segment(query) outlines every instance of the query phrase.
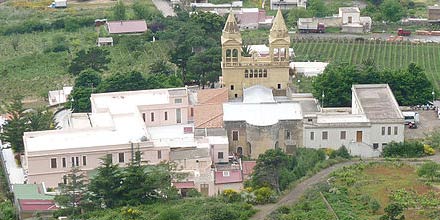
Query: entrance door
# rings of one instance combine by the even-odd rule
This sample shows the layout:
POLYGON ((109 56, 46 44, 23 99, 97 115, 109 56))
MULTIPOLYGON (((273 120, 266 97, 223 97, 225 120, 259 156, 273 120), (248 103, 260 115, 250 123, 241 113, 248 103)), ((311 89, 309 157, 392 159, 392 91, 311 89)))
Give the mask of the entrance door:
POLYGON ((205 196, 209 196, 209 184, 200 184, 200 190, 201 194, 205 196))
POLYGON ((351 24, 352 22, 352 17, 350 15, 348 18, 348 23, 351 24))
POLYGON ((356 142, 362 142, 362 131, 357 131, 356 136, 356 142))

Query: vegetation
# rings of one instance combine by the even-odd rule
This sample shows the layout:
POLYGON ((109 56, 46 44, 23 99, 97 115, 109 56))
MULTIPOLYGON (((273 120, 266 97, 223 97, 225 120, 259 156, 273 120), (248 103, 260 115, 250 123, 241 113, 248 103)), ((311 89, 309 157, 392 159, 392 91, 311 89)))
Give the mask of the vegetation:
POLYGON ((421 142, 413 141, 405 141, 407 142, 402 142, 398 143, 394 142, 387 144, 384 148, 382 152, 382 156, 387 157, 404 157, 408 158, 415 157, 419 157, 426 156, 425 149, 424 151, 424 146, 421 142))
POLYGON ((16 212, 14 207, 12 203, 8 200, 4 201, 0 201, 0 219, 5 220, 12 220, 16 219, 16 212))
POLYGON ((400 105, 410 106, 425 103, 432 99, 432 85, 425 75, 422 69, 414 64, 409 64, 408 68, 404 70, 379 70, 372 60, 367 60, 361 65, 352 65, 345 63, 334 63, 328 65, 323 74, 318 75, 313 82, 313 93, 321 102, 324 98, 324 106, 328 107, 343 106, 351 106, 351 88, 353 84, 373 84, 384 83, 389 85, 396 99, 400 105), (325 97, 321 96, 325 93, 325 97))
POLYGON ((33 131, 47 130, 54 129, 56 125, 55 124, 52 112, 43 107, 37 108, 36 110, 32 109, 24 109, 22 102, 22 97, 17 96, 8 103, 4 103, 5 108, 5 112, 10 115, 10 119, 7 119, 5 125, 3 125, 3 133, 0 133, 0 139, 4 142, 10 143, 12 148, 14 152, 18 153, 22 153, 24 150, 23 136, 24 132, 33 131))
POLYGON ((316 186, 305 194, 299 202, 290 207, 284 207, 272 215, 270 219, 307 219, 314 220, 323 219, 332 220, 336 219, 335 215, 340 219, 364 219, 368 220, 379 219, 400 219, 401 216, 405 216, 405 219, 436 219, 435 215, 438 214, 435 209, 440 199, 440 195, 436 189, 418 180, 415 168, 408 165, 396 163, 370 163, 368 164, 360 164, 342 168, 332 173, 329 180, 316 186), (330 211, 324 202, 324 197, 328 202, 335 212, 330 211))
POLYGON ((323 168, 334 160, 325 160, 326 156, 324 150, 319 150, 303 148, 298 148, 295 155, 287 155, 280 150, 269 150, 259 156, 252 178, 248 185, 255 189, 263 187, 269 187, 278 192, 288 189, 289 185, 307 175, 323 168))
POLYGON ((417 172, 418 176, 422 177, 432 182, 435 181, 439 181, 440 179, 440 164, 433 162, 426 162, 418 168, 417 172))

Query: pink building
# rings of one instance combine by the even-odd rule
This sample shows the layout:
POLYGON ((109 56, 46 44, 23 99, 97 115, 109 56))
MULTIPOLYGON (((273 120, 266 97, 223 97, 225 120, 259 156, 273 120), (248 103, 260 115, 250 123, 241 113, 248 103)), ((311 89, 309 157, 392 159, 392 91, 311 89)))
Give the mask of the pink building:
MULTIPOLYGON (((195 136, 193 120, 194 113, 193 106, 196 101, 196 92, 186 88, 175 88, 171 89, 165 89, 91 94, 92 113, 72 113, 63 124, 63 128, 59 130, 32 132, 26 132, 23 137, 25 145, 25 158, 23 165, 27 173, 28 183, 40 183, 44 182, 47 187, 55 187, 66 180, 66 176, 72 167, 78 167, 86 172, 90 172, 99 166, 103 157, 110 155, 114 163, 124 167, 130 162, 134 152, 140 151, 144 162, 150 164, 156 164, 162 161, 170 161, 170 151, 185 149, 204 148, 209 153, 213 148, 217 154, 219 149, 223 149, 226 159, 228 142, 220 137, 195 136)), ((211 166, 211 161, 207 161, 205 166, 211 166)))

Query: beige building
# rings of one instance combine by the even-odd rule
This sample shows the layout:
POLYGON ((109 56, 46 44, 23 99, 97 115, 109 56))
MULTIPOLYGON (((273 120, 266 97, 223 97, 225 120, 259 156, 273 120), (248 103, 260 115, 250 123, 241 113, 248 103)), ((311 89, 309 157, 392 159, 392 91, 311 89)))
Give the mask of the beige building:
POLYGON ((279 9, 275 18, 274 18, 272 27, 270 31, 269 40, 269 56, 263 57, 259 56, 258 53, 252 53, 250 57, 242 56, 242 38, 234 15, 230 13, 227 20, 221 37, 222 51, 222 76, 220 80, 221 85, 228 89, 228 95, 229 99, 243 98, 243 89, 256 85, 261 85, 274 90, 274 94, 279 95, 286 95, 289 84, 289 64, 290 58, 289 54, 290 40, 287 28, 280 10, 279 9))
POLYGON ((352 90, 352 108, 325 108, 319 112, 306 114, 303 121, 304 129, 303 142, 305 147, 312 148, 328 148, 337 149, 343 145, 347 148, 352 155, 357 155, 363 157, 376 157, 380 155, 384 146, 391 142, 402 142, 404 139, 404 118, 402 114, 391 90, 387 84, 371 84, 367 85, 353 85, 352 90))

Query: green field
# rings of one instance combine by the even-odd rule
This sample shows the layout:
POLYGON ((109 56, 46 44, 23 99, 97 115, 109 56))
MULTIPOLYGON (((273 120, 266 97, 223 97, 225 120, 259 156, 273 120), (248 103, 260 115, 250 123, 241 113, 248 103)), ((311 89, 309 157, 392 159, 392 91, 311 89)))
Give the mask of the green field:
POLYGON ((386 69, 393 69, 406 68, 409 63, 415 63, 425 69, 427 77, 431 79, 435 87, 439 90, 440 82, 440 44, 426 43, 414 44, 409 42, 397 43, 393 43, 382 41, 373 41, 365 40, 361 41, 338 39, 340 40, 321 40, 299 39, 293 39, 293 46, 296 56, 295 61, 329 61, 327 62, 342 61, 357 64, 368 58, 373 59, 379 67, 386 69))

